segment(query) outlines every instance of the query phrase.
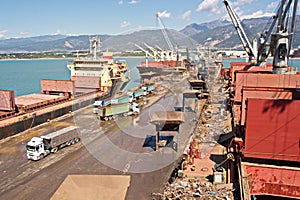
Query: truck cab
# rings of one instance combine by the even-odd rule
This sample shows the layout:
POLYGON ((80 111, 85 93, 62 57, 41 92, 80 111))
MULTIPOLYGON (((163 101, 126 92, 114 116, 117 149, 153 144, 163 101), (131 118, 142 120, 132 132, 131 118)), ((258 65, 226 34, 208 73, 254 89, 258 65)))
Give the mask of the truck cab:
POLYGON ((103 106, 102 103, 102 101, 95 101, 93 105, 93 113, 96 114, 98 113, 98 108, 99 106, 103 106))
POLYGON ((134 93, 130 91, 130 92, 127 93, 127 94, 129 97, 129 102, 132 103, 134 99, 134 93))
POLYGON ((149 94, 149 93, 146 86, 142 87, 142 88, 144 92, 143 95, 145 96, 149 94))
POLYGON ((99 109, 99 107, 101 107, 109 105, 111 102, 111 100, 109 99, 107 100, 98 100, 94 102, 93 107, 93 113, 96 114, 98 113, 99 109))
POLYGON ((134 115, 135 114, 140 114, 140 111, 139 104, 133 102, 131 105, 131 109, 134 115))
POLYGON ((39 137, 34 137, 27 143, 26 147, 27 151, 27 158, 31 160, 39 160, 43 158, 44 156, 48 154, 47 150, 45 150, 45 145, 44 147, 43 139, 39 137))

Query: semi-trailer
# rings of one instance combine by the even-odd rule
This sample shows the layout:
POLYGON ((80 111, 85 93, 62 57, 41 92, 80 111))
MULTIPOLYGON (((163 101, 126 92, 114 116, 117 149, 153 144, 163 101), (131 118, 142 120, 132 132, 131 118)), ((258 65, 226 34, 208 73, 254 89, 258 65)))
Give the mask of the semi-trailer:
POLYGON ((78 127, 76 126, 71 126, 64 128, 54 132, 49 133, 49 134, 38 137, 34 137, 28 142, 26 146, 27 152, 27 158, 30 160, 39 160, 51 153, 55 153, 60 149, 66 146, 69 146, 76 143, 80 141, 80 138, 78 132, 78 127))
POLYGON ((130 91, 127 93, 130 97, 130 102, 132 102, 140 98, 144 95, 144 90, 142 89, 137 89, 139 90, 131 91, 130 91))
POLYGON ((139 108, 139 104, 132 102, 134 103, 129 103, 113 104, 103 107, 99 107, 98 110, 98 118, 101 120, 105 120, 105 121, 113 119, 117 117, 120 117, 130 115, 139 114, 140 112, 139 108))
POLYGON ((130 102, 130 96, 129 95, 126 95, 118 97, 113 97, 111 100, 111 104, 115 104, 128 103, 130 102))
POLYGON ((96 114, 98 113, 99 109, 99 108, 110 105, 110 104, 114 104, 129 103, 130 101, 130 96, 128 95, 123 95, 125 96, 114 97, 109 99, 103 100, 98 100, 94 102, 93 107, 93 113, 96 114))

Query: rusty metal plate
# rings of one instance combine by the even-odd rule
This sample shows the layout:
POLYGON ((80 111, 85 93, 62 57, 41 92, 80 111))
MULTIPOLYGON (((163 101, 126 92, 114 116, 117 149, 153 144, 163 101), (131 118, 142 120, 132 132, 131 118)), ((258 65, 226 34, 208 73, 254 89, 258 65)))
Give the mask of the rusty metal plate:
POLYGON ((244 154, 246 157, 279 160, 295 161, 300 162, 300 136, 299 132, 300 128, 300 100, 274 100, 252 99, 248 99, 246 125, 245 148, 244 154))

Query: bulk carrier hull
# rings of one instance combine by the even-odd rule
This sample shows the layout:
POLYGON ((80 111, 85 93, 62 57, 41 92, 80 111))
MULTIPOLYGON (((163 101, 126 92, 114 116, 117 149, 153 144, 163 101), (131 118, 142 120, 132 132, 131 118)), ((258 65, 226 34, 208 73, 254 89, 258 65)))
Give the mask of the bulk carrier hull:
POLYGON ((130 80, 127 76, 129 70, 125 60, 114 62, 113 57, 111 52, 104 52, 102 57, 98 58, 97 54, 100 49, 100 38, 97 36, 90 39, 90 51, 94 55, 91 57, 80 58, 78 57, 71 62, 67 62, 67 67, 70 71, 71 76, 70 80, 41 80, 41 94, 31 94, 15 98, 13 91, 0 90, 0 139, 5 138, 51 120, 92 104, 94 103, 95 99, 104 98, 118 92, 130 80))
POLYGON ((226 83, 227 93, 233 96, 228 101, 228 109, 232 112, 233 136, 229 141, 227 148, 229 153, 235 154, 235 161, 227 163, 231 172, 230 176, 232 182, 238 181, 241 199, 249 199, 254 196, 257 199, 289 199, 300 198, 300 184, 299 180, 300 174, 299 164, 300 160, 299 147, 299 128, 300 112, 299 108, 300 102, 300 93, 299 91, 300 73, 293 73, 296 69, 290 67, 291 74, 273 74, 272 64, 268 64, 264 67, 260 66, 251 66, 251 64, 246 62, 232 62, 229 69, 223 69, 222 73, 226 83))
MULTIPOLYGON (((8 116, 6 112, 2 112, 2 117, 4 117, 0 121, 0 139, 2 139, 16 134, 52 120, 67 114, 70 114, 75 111, 93 104, 96 100, 94 99, 105 98, 112 94, 116 93, 127 84, 127 81, 124 82, 120 80, 114 80, 112 88, 106 88, 105 92, 100 90, 83 94, 77 95, 74 99, 68 98, 60 102, 55 102, 51 103, 44 100, 46 102, 42 105, 37 105, 41 103, 32 103, 33 108, 22 113, 17 113, 12 110, 8 116)), ((41 97, 45 98, 54 97, 60 98, 59 96, 53 95, 42 95, 41 97)), ((32 97, 32 95, 27 95, 26 99, 32 97)))

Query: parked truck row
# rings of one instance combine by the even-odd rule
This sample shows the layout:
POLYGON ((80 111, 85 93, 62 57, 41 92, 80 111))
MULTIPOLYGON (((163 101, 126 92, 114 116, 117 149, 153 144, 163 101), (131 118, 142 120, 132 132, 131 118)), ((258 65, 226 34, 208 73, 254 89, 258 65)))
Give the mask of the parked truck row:
MULTIPOLYGON (((136 90, 127 92, 125 95, 120 96, 116 96, 112 98, 103 100, 95 101, 94 106, 93 112, 97 115, 99 119, 104 120, 109 120, 113 119, 117 117, 121 117, 129 115, 140 114, 139 104, 134 102, 144 96, 146 96, 153 92, 155 85, 148 85, 136 90)), ((80 141, 80 139, 77 126, 70 126, 59 130, 39 137, 34 137, 27 143, 26 148, 26 152, 28 160, 33 160, 37 161, 43 158, 51 153, 56 153, 60 149, 66 146, 69 146, 76 143, 80 141)))
POLYGON ((71 126, 64 128, 54 132, 49 133, 49 134, 38 137, 34 137, 28 142, 26 146, 27 152, 27 158, 30 160, 39 160, 51 153, 55 153, 60 149, 66 146, 69 146, 76 143, 80 141, 80 138, 78 132, 78 127, 76 126, 71 126))
POLYGON ((98 100, 93 104, 94 108, 93 109, 93 113, 97 114, 99 119, 104 120, 109 120, 113 119, 117 117, 121 117, 129 115, 139 114, 140 112, 139 104, 136 102, 144 96, 146 96, 153 92, 154 88, 155 90, 155 85, 148 85, 132 91, 129 91, 125 94, 120 96, 116 96, 112 98, 103 100, 98 100))

